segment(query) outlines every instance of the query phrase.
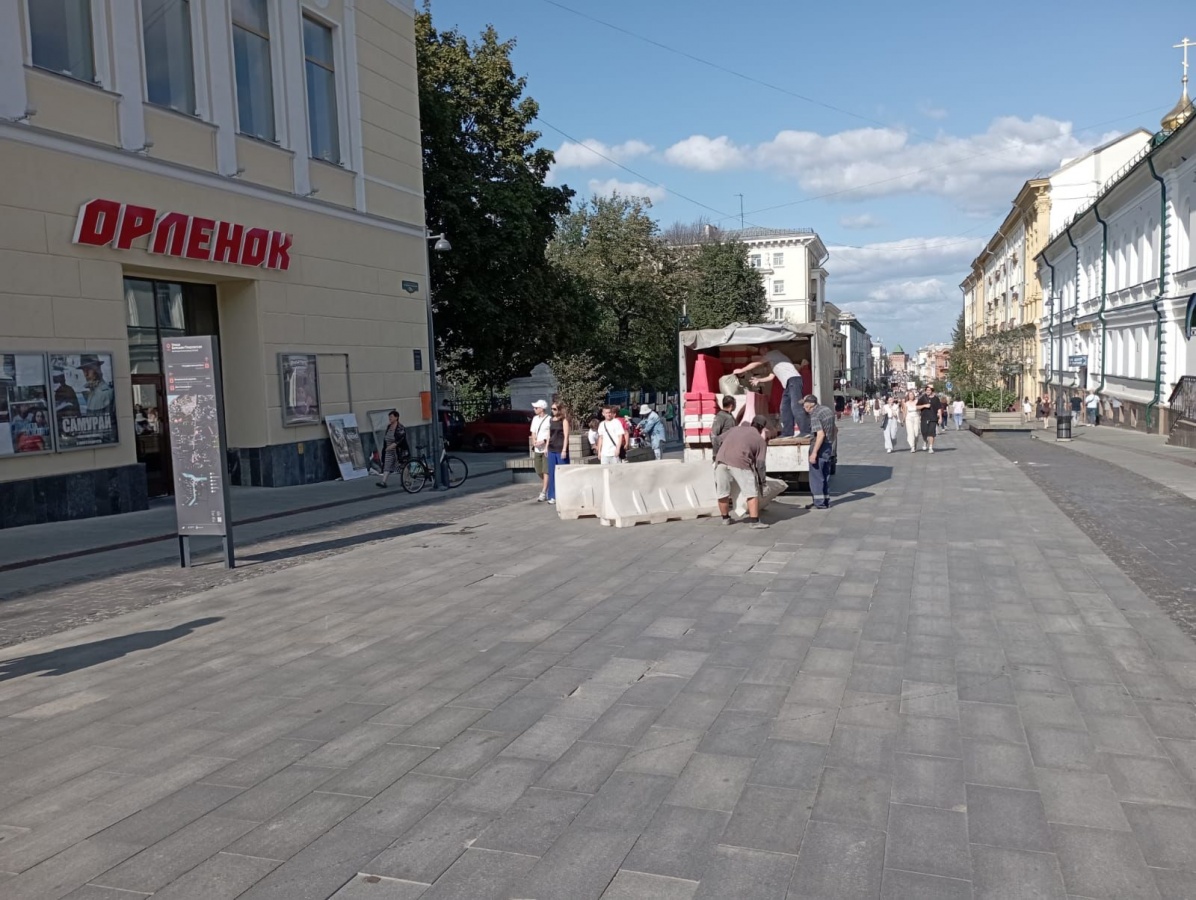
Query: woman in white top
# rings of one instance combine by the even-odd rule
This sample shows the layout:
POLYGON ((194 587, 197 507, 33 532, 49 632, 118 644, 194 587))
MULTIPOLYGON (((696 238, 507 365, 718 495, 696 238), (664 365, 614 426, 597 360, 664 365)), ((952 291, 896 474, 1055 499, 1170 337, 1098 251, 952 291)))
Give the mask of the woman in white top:
POLYGON ((879 412, 883 426, 883 433, 886 452, 891 454, 898 436, 901 413, 901 406, 895 397, 886 397, 879 412))
POLYGON ((904 421, 907 439, 911 453, 917 451, 917 443, 920 432, 920 413, 917 408, 917 400, 915 392, 911 391, 906 394, 904 405, 904 421))

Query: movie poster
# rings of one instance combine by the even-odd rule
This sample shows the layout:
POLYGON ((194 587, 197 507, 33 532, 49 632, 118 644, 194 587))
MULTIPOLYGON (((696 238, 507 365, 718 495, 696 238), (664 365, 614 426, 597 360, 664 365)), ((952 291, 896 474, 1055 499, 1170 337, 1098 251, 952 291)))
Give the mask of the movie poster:
POLYGON ((360 436, 357 421, 353 413, 326 416, 325 418, 334 454, 343 480, 350 480, 368 475, 368 466, 360 436))
POLYGON ((313 354, 291 354, 283 353, 278 356, 282 391, 281 406, 284 426, 296 426, 308 424, 318 424, 321 420, 319 398, 317 357, 313 354))
POLYGON ((113 366, 111 353, 88 353, 51 353, 49 357, 51 378, 53 386, 53 414, 58 449, 61 451, 119 444, 117 425, 115 395, 113 387, 113 366))
POLYGON ((0 354, 0 457, 53 451, 53 442, 45 354, 0 354))

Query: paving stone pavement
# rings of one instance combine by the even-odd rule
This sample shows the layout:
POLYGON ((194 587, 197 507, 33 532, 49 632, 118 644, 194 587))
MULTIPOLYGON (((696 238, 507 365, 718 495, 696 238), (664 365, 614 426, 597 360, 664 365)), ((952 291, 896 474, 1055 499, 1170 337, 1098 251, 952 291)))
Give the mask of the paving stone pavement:
POLYGON ((0 651, 0 896, 10 899, 334 899, 741 900, 835 898, 1062 898, 1175 900, 1196 894, 1196 644, 1011 463, 971 435, 946 435, 937 454, 882 453, 876 428, 844 425, 839 485, 849 489, 827 513, 778 506, 769 532, 707 521, 615 530, 587 521, 559 523, 546 506, 526 502, 168 602, 0 651))

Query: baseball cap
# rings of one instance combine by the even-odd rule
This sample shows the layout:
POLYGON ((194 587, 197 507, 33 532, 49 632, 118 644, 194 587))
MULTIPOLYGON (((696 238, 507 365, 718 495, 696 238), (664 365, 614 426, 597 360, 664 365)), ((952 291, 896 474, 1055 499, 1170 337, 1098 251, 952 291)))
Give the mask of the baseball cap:
POLYGON ((532 405, 533 408, 545 408, 546 410, 548 404, 545 400, 541 399, 533 402, 532 405))
POLYGON ((651 412, 651 408, 646 404, 640 405, 639 414, 642 415, 647 415, 651 412))

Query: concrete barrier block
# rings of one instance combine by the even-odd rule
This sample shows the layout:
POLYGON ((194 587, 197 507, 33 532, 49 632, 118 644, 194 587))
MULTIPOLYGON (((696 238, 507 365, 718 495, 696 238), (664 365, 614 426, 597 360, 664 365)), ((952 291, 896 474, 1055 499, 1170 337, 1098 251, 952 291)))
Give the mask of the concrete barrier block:
POLYGON ((561 520, 570 520, 588 516, 601 516, 604 474, 607 469, 622 468, 622 466, 581 465, 577 466, 557 466, 555 473, 556 512, 561 520))
POLYGON ((635 466, 609 467, 603 487, 602 518, 604 523, 620 527, 664 522, 673 519, 691 519, 719 514, 715 494, 712 469, 708 464, 671 461, 654 461, 635 466))

